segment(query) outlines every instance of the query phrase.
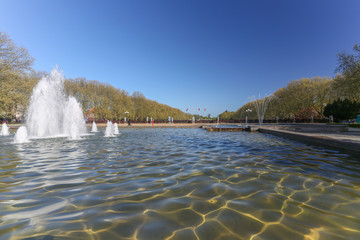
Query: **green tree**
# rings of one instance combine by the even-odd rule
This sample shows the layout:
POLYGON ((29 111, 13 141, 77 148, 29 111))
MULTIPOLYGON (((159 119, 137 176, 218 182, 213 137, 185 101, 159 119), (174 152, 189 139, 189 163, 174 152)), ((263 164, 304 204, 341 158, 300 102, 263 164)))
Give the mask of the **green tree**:
POLYGON ((5 75, 11 72, 24 73, 24 71, 31 70, 34 59, 29 55, 28 50, 22 47, 18 47, 14 42, 6 33, 0 32, 0 74, 5 75))
POLYGON ((220 114, 219 113, 219 118, 222 120, 230 120, 235 119, 235 115, 234 114, 236 113, 229 111, 226 110, 226 111, 220 114))
POLYGON ((360 113, 360 104, 354 101, 351 101, 347 99, 339 99, 329 104, 325 107, 324 114, 328 117, 333 116, 335 121, 336 121, 346 120, 357 117, 355 116, 360 113))
POLYGON ((129 112, 127 117, 131 119, 144 121, 148 117, 165 120, 169 116, 174 117, 174 119, 186 119, 186 115, 181 111, 145 98, 143 94, 135 91, 131 97, 126 91, 115 88, 108 84, 101 83, 97 81, 89 81, 84 78, 77 78, 75 79, 69 79, 65 81, 65 87, 68 94, 77 98, 82 105, 84 113, 92 109, 96 119, 103 120, 109 119, 112 120, 119 120, 125 118, 125 112, 129 112))
POLYGON ((41 74, 32 71, 31 66, 34 60, 25 48, 17 46, 14 42, 7 34, 0 32, 0 105, 0 118, 15 119, 17 116, 24 115, 28 104, 32 89, 38 80, 41 74))
POLYGON ((360 46, 356 43, 353 48, 354 54, 344 52, 338 54, 338 66, 336 70, 341 74, 335 78, 334 85, 334 90, 337 96, 343 99, 356 100, 354 101, 360 102, 360 46))

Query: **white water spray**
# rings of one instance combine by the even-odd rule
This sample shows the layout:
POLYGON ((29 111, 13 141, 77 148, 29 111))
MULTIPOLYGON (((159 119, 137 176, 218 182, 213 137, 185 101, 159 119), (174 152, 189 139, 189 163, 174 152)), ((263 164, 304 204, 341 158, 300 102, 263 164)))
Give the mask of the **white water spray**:
POLYGON ((111 121, 107 121, 107 126, 105 132, 105 137, 114 137, 114 127, 111 121))
POLYGON ((113 124, 114 132, 115 135, 119 135, 120 134, 119 131, 118 124, 116 123, 113 124))
POLYGON ((8 136, 9 134, 9 132, 7 124, 5 122, 2 124, 2 128, 0 134, 2 136, 8 136))
POLYGON ((92 128, 91 132, 98 132, 97 126, 94 120, 92 124, 92 128))
POLYGON ((63 127, 65 135, 69 136, 70 139, 80 139, 80 135, 86 133, 86 126, 85 121, 82 110, 80 105, 74 97, 70 96, 67 103, 66 107, 64 110, 63 123, 63 127))
POLYGON ((29 138, 43 138, 65 136, 71 139, 79 139, 81 134, 86 134, 86 128, 84 116, 80 105, 74 97, 67 97, 65 93, 64 86, 65 77, 63 75, 57 68, 54 68, 48 76, 43 77, 38 83, 34 89, 31 97, 26 124, 29 138))
POLYGON ((259 97, 257 100, 254 96, 255 99, 254 103, 253 103, 258 116, 259 121, 259 125, 262 125, 267 108, 269 104, 273 97, 273 95, 267 96, 264 98, 262 100, 259 93, 259 97))
POLYGON ((28 136, 27 129, 25 126, 21 126, 17 131, 15 135, 14 142, 15 143, 22 143, 29 142, 28 136))

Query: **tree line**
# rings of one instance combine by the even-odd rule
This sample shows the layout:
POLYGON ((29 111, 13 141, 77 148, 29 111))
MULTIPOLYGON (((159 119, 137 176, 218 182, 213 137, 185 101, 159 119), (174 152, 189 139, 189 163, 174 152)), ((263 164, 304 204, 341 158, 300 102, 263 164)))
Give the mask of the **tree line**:
POLYGON ((177 120, 187 119, 187 115, 180 110, 148 99, 140 92, 134 92, 131 96, 127 91, 119 89, 107 84, 96 81, 90 81, 83 78, 78 78, 74 79, 67 79, 65 82, 65 88, 68 94, 74 96, 81 104, 84 112, 92 111, 98 121, 107 119, 114 120, 119 120, 124 119, 124 117, 139 121, 143 121, 147 118, 151 118, 159 120, 165 120, 170 116, 177 120), (128 111, 128 115, 124 113, 128 111))
MULTIPOLYGON (((360 113, 360 46, 355 44, 353 48, 353 53, 342 52, 337 55, 338 65, 335 77, 323 77, 303 78, 289 82, 286 86, 279 89, 270 96, 266 96, 259 101, 265 101, 265 98, 272 98, 269 104, 264 119, 273 120, 277 118, 284 119, 296 119, 301 120, 308 119, 326 119, 335 114, 335 120, 344 120, 347 118, 353 118, 360 113), (350 114, 345 114, 341 113, 342 109, 350 114), (336 103, 336 107, 332 106, 336 103)), ((230 120, 245 119, 247 115, 249 119, 257 119, 256 112, 254 106, 255 96, 253 100, 241 106, 236 112, 225 112, 220 114, 220 118, 230 120)))
MULTIPOLYGON (((129 118, 142 121, 147 117, 161 120, 165 120, 170 116, 177 120, 183 120, 189 118, 186 114, 180 110, 145 98, 143 94, 139 92, 135 92, 131 95, 124 90, 118 89, 108 84, 95 81, 90 81, 85 78, 77 78, 73 79, 66 79, 65 84, 66 93, 75 97, 81 103, 84 113, 91 111, 97 120, 119 120, 125 118, 125 111, 130 113, 126 116, 129 118)), ((25 48, 17 46, 13 40, 5 32, 0 32, 0 119, 11 121, 18 120, 22 116, 26 116, 26 112, 33 89, 39 80, 48 73, 36 71, 32 68, 34 60, 25 48)))
MULTIPOLYGON (((337 74, 334 78, 330 77, 322 77, 304 78, 290 82, 284 87, 279 89, 270 96, 271 100, 265 115, 265 119, 290 119, 294 118, 299 119, 323 119, 335 114, 335 121, 346 117, 350 118, 360 113, 360 74, 360 45, 354 44, 353 53, 342 52, 337 55, 338 65, 336 70, 337 74), (349 114, 340 113, 344 109, 348 109, 349 114)), ((65 86, 67 94, 72 95, 81 103, 84 113, 91 111, 97 120, 119 120, 125 118, 125 111, 130 113, 126 116, 136 120, 144 121, 147 117, 156 119, 165 120, 170 116, 177 120, 184 120, 191 117, 180 110, 148 99, 140 92, 135 92, 131 95, 124 90, 118 89, 108 84, 95 81, 90 81, 85 78, 66 79, 65 86)), ((6 33, 0 32, 0 119, 13 120, 25 115, 34 86, 47 73, 34 70, 32 67, 34 60, 25 48, 17 46, 14 42, 6 33)), ((222 120, 240 119, 244 120, 247 115, 251 119, 258 119, 254 106, 254 101, 250 101, 234 112, 225 112, 219 115, 222 120)), ((259 100, 265 101, 265 98, 259 100)))

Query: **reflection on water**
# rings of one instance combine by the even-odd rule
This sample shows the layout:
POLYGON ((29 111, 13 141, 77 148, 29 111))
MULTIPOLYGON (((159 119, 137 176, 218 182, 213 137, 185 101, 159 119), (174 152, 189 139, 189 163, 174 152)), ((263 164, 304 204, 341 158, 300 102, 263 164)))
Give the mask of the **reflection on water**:
POLYGON ((179 239, 337 239, 360 239, 360 164, 357 157, 317 147, 313 147, 265 134, 244 132, 228 133, 211 133, 198 129, 125 129, 118 138, 102 138, 103 132, 87 136, 77 141, 71 141, 65 138, 37 140, 21 145, 11 143, 12 138, 1 138, 0 154, 0 239, 179 239))

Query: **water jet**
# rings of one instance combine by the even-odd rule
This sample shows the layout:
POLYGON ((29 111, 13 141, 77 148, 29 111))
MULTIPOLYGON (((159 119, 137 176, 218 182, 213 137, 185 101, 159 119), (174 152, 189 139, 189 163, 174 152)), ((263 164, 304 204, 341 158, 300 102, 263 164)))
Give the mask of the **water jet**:
POLYGON ((26 126, 21 126, 17 131, 14 138, 14 143, 24 143, 29 142, 28 136, 28 132, 26 126))
POLYGON ((254 96, 255 99, 253 103, 258 116, 259 124, 260 125, 262 125, 267 108, 269 104, 273 97, 273 95, 267 96, 264 98, 262 100, 259 93, 259 97, 257 100, 254 96))
POLYGON ((114 127, 111 121, 108 120, 107 123, 106 130, 105 128, 105 133, 104 137, 114 137, 114 127))
POLYGON ((7 125, 5 121, 2 125, 2 128, 0 134, 2 136, 8 136, 9 134, 8 126, 7 125))
POLYGON ((92 124, 92 128, 91 132, 98 132, 97 126, 94 120, 92 124))
POLYGON ((119 124, 115 123, 113 125, 114 130, 114 134, 117 135, 121 134, 119 132, 118 125, 119 124))
MULTIPOLYGON (((70 139, 80 139, 81 135, 86 133, 86 127, 82 109, 78 101, 73 96, 68 96, 65 92, 64 85, 65 77, 56 66, 50 73, 50 74, 42 78, 35 87, 32 94, 26 120, 26 128, 21 131, 27 131, 28 138, 43 138, 66 137, 70 139)), ((17 142, 22 141, 18 139, 17 142)))

